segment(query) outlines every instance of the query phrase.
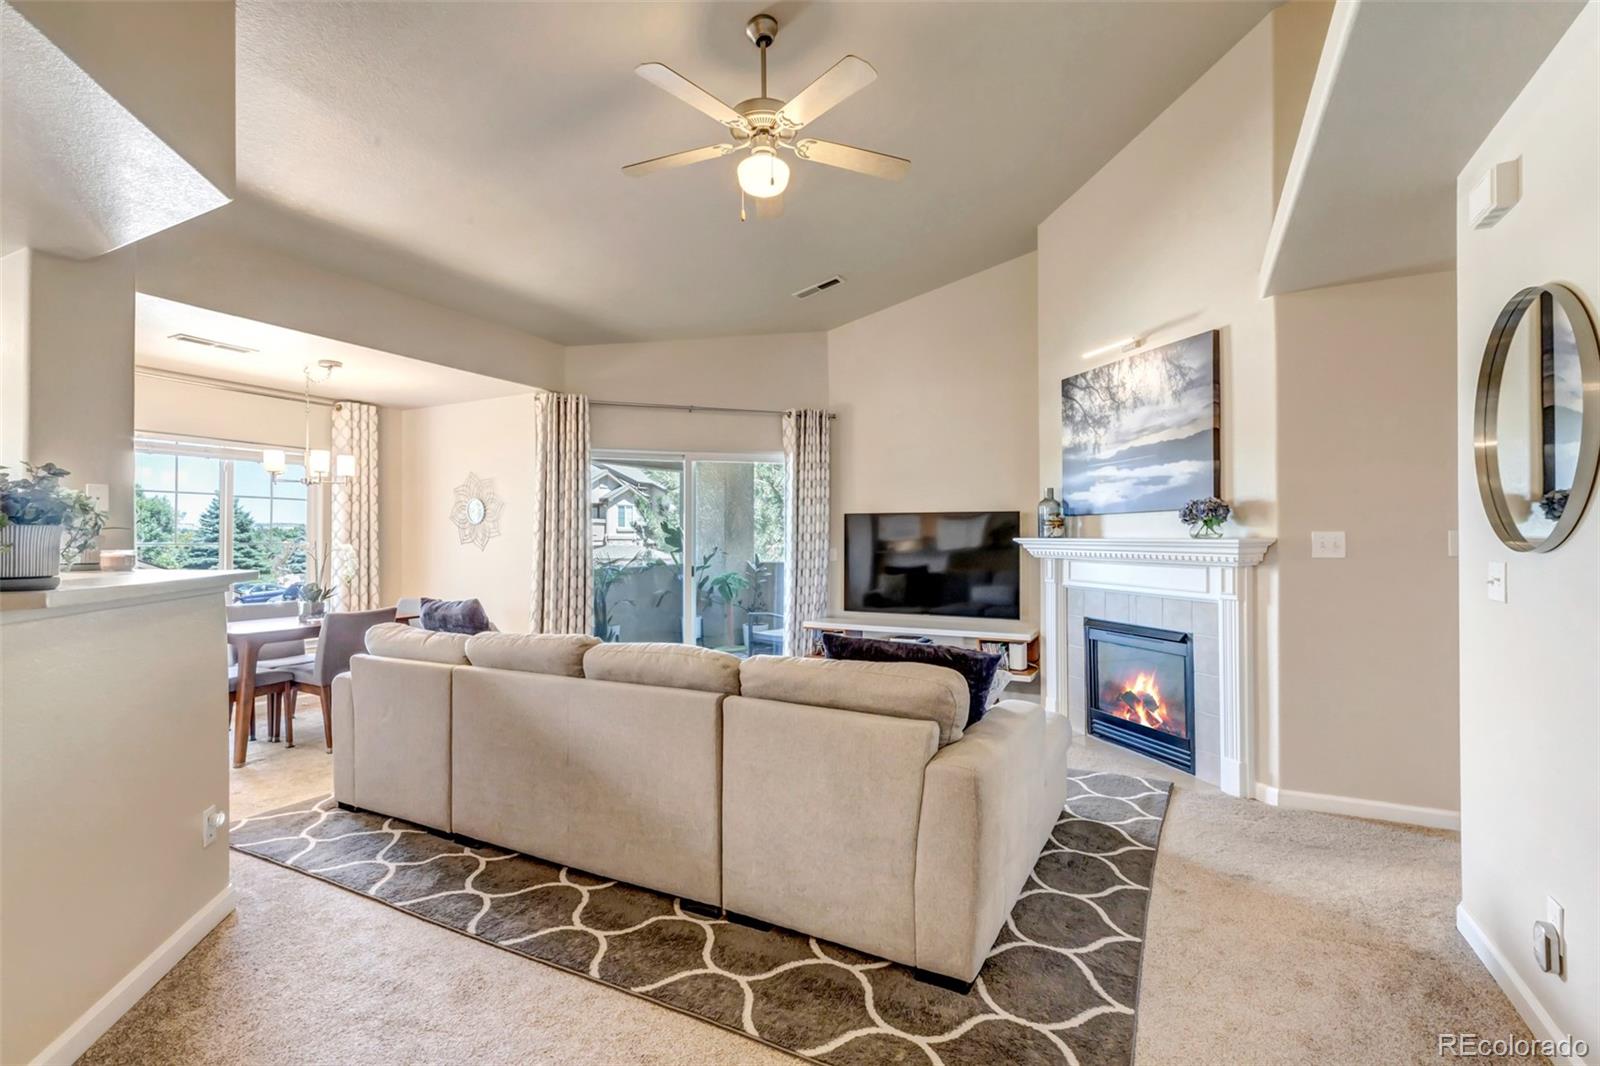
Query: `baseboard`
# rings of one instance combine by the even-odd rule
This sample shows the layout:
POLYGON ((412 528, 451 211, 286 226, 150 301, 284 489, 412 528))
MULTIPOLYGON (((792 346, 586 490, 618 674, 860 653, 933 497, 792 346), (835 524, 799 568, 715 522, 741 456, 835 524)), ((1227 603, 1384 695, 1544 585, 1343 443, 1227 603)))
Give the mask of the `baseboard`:
POLYGON ((1460 830, 1460 811, 1385 802, 1360 798, 1282 789, 1257 783, 1255 791, 1256 798, 1269 805, 1292 809, 1306 810, 1434 828, 1460 830))
MULTIPOLYGON (((1536 1039, 1550 1041, 1559 1047, 1562 1040, 1568 1039, 1570 1035, 1561 1031, 1555 1021, 1521 977, 1507 962, 1485 935, 1466 909, 1463 901, 1456 909, 1456 923, 1458 930, 1526 1024, 1536 1039)), ((1573 1066, 1584 1066, 1583 1060, 1570 1055, 1561 1060, 1573 1066)))
POLYGON ((74 1022, 33 1060, 34 1064, 72 1063, 80 1056, 235 908, 236 894, 231 882, 221 892, 187 920, 165 941, 74 1022))

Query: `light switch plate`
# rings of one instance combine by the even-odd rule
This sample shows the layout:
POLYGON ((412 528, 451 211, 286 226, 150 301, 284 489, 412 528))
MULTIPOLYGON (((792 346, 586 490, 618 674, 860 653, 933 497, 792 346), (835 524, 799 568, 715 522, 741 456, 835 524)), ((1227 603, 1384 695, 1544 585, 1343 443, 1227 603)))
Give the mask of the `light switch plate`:
POLYGON ((93 501, 96 510, 107 514, 110 510, 110 490, 108 485, 97 483, 85 484, 83 492, 93 501))
POLYGON ((1346 558, 1345 532, 1341 531, 1313 531, 1311 535, 1312 541, 1312 558, 1346 558))
POLYGON ((1504 603, 1508 602, 1507 593, 1507 569, 1504 561, 1492 561, 1487 564, 1486 587, 1487 596, 1490 601, 1504 603))

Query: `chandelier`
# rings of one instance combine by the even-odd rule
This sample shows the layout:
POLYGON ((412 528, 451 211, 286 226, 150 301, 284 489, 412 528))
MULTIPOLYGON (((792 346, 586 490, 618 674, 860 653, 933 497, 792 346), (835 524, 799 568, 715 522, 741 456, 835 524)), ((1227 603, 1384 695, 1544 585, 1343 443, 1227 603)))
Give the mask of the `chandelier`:
POLYGON ((303 367, 305 421, 304 476, 300 478, 287 478, 282 476, 287 468, 287 455, 283 449, 265 449, 262 453, 262 464, 274 483, 281 481, 311 486, 327 484, 347 484, 354 478, 356 471, 355 455, 343 453, 334 456, 328 449, 311 449, 311 385, 327 382, 342 363, 331 359, 322 359, 314 366, 303 367))

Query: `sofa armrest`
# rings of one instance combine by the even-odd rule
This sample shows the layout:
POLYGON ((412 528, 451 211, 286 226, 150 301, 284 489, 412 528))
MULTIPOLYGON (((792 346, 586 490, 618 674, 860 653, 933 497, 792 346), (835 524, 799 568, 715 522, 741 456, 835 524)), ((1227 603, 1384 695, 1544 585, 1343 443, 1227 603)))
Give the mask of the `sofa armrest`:
POLYGON ((1037 859, 1044 840, 1036 839, 1045 743, 1045 714, 1040 705, 1015 700, 998 702, 962 739, 941 749, 926 766, 918 839, 915 890, 916 957, 918 967, 968 982, 976 976, 1037 859))
POLYGON ((332 730, 334 785, 334 795, 337 802, 354 804, 354 771, 355 739, 352 676, 346 671, 334 677, 332 685, 332 730))

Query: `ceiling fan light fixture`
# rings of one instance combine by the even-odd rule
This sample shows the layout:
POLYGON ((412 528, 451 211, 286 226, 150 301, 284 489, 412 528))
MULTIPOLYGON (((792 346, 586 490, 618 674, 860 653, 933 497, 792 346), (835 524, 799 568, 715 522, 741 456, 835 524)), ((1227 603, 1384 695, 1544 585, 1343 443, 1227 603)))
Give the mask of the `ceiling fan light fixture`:
POLYGON ((752 198, 765 199, 781 195, 785 190, 789 181, 790 169, 787 163, 778 156, 774 147, 758 146, 752 149, 751 155, 739 163, 737 170, 737 180, 742 190, 752 198))

